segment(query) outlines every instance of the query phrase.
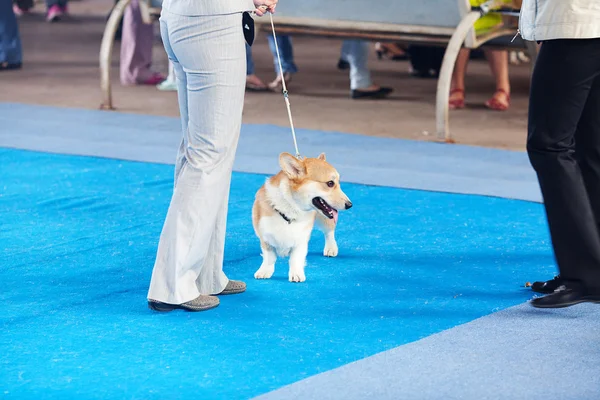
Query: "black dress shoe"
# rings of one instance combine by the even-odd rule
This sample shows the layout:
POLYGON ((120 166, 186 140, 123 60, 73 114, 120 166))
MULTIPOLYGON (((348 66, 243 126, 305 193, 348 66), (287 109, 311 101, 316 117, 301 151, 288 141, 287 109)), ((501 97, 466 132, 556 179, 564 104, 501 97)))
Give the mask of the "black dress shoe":
POLYGON ((338 69, 341 70, 346 70, 350 68, 350 64, 346 61, 342 59, 339 59, 337 66, 338 69))
POLYGON ((412 77, 428 79, 429 78, 434 79, 439 77, 439 70, 429 69, 425 70, 413 70, 409 73, 412 77))
POLYGON ((531 300, 531 306, 538 308, 563 308, 586 302, 600 303, 600 293, 592 294, 588 293, 581 285, 566 283, 564 283, 557 288, 554 292, 543 297, 536 298, 531 300))
POLYGON ((392 88, 382 87, 377 90, 370 91, 356 90, 351 90, 351 95, 352 99, 381 99, 386 97, 393 92, 392 88))
POLYGON ((562 280, 559 274, 552 279, 547 281, 537 281, 532 284, 531 289, 535 292, 544 294, 548 294, 552 293, 562 284, 562 280))

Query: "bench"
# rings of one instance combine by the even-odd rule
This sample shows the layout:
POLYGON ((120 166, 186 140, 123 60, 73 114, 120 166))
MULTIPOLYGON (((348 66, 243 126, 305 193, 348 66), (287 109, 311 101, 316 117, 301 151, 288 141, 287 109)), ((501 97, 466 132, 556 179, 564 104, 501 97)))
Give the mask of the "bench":
MULTIPOLYGON (((331 0, 326 2, 314 0, 290 1, 279 1, 274 22, 277 34, 299 35, 346 39, 358 39, 397 42, 407 44, 434 45, 446 47, 437 87, 436 100, 436 131, 438 139, 447 142, 453 142, 450 132, 448 103, 452 74, 457 56, 462 46, 473 50, 482 46, 489 47, 515 49, 526 49, 534 64, 537 52, 537 48, 534 43, 524 41, 519 37, 512 41, 516 34, 519 12, 517 8, 501 8, 505 5, 495 0, 489 1, 477 8, 471 8, 469 0, 380 0, 366 3, 362 0, 331 0), (504 24, 477 35, 472 27, 479 18, 493 9, 504 16, 504 24)), ((261 31, 271 32, 270 22, 264 19, 257 19, 257 25, 261 31)))
MULTIPOLYGON (((534 43, 523 41, 520 37, 511 42, 515 35, 518 9, 502 9, 497 0, 490 0, 477 9, 472 8, 468 0, 379 0, 366 3, 362 0, 281 0, 278 5, 274 20, 277 34, 304 35, 344 39, 357 39, 399 42, 409 44, 436 45, 446 47, 437 87, 436 100, 436 131, 438 139, 450 143, 454 142, 450 134, 448 104, 452 72, 461 46, 474 49, 484 46, 525 49, 529 52, 533 64, 538 50, 534 43), (472 25, 483 15, 492 10, 498 11, 505 16, 505 24, 476 36, 472 25)), ((103 94, 102 109, 113 109, 110 83, 110 62, 115 33, 126 6, 132 0, 120 0, 113 10, 105 29, 100 54, 101 87, 103 94)), ((150 23, 160 12, 161 0, 140 0, 144 22, 150 23)), ((258 30, 271 32, 269 18, 256 18, 258 30)))

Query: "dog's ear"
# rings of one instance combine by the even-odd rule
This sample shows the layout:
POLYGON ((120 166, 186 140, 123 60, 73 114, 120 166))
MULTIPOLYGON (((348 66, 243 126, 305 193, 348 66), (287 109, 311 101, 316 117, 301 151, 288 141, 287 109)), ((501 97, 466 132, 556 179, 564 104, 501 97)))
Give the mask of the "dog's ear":
POLYGON ((298 178, 304 176, 305 172, 305 167, 302 161, 299 160, 295 157, 289 153, 283 153, 280 155, 279 162, 281 167, 288 177, 292 179, 298 178))
POLYGON ((318 157, 318 159, 325 161, 326 161, 326 157, 325 153, 321 153, 318 157))

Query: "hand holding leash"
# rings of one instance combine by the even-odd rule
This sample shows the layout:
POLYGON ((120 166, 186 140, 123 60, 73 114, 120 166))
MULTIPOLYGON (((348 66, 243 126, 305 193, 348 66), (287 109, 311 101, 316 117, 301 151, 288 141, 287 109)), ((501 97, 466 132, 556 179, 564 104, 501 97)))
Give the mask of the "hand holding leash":
POLYGON ((267 12, 274 13, 278 0, 254 0, 254 4, 256 8, 254 11, 255 15, 261 16, 265 15, 267 12))

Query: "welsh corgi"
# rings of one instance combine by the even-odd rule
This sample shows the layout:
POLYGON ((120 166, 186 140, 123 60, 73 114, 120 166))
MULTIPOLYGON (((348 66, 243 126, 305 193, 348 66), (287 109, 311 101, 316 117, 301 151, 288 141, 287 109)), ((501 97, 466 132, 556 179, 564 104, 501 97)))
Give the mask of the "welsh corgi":
POLYGON ((338 256, 338 246, 334 236, 338 218, 338 211, 350 209, 352 204, 349 198, 342 190, 340 184, 340 176, 336 169, 327 162, 324 152, 317 158, 299 159, 288 153, 282 153, 278 159, 282 170, 276 175, 269 178, 256 194, 252 212, 254 230, 260 241, 263 263, 253 276, 257 279, 267 279, 273 276, 277 257, 289 257, 289 282, 304 282, 306 279, 304 271, 309 241, 315 222, 325 235, 324 256, 333 257, 338 256))

